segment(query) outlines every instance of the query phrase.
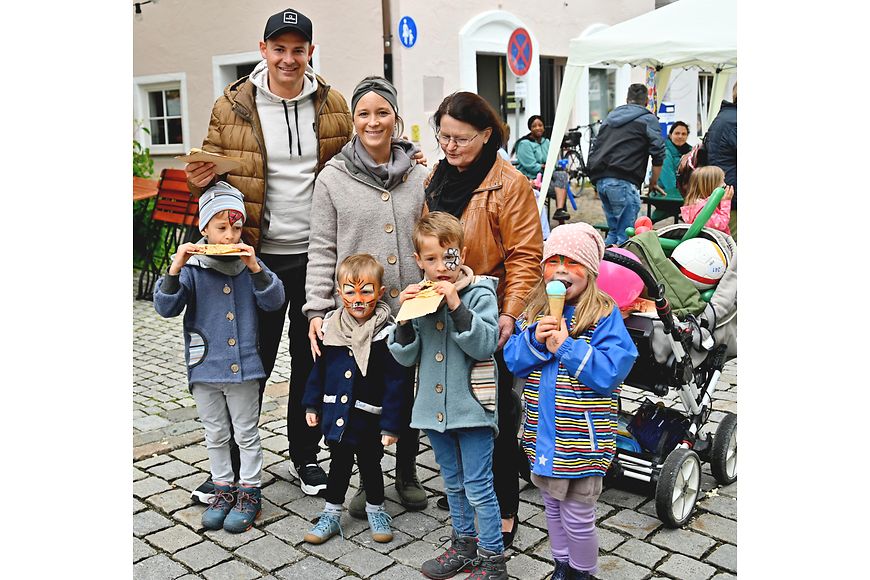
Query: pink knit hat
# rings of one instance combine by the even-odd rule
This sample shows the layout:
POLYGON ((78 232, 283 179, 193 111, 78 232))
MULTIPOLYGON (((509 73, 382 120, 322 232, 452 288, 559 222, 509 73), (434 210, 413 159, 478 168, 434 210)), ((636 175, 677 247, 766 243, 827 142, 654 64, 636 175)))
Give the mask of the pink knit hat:
POLYGON ((563 255, 580 263, 597 276, 599 265, 604 253, 604 242, 600 234, 591 225, 581 222, 560 225, 553 229, 550 235, 544 243, 542 263, 554 255, 563 255))

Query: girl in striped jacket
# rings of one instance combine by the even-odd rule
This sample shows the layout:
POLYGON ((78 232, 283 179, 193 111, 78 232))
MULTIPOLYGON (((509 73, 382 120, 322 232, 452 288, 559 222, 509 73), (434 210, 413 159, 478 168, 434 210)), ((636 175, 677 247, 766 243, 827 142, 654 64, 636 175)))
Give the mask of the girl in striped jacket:
POLYGON ((517 323, 518 332, 511 336, 504 348, 505 363, 514 376, 526 378, 523 394, 527 407, 521 443, 530 463, 533 483, 540 489, 544 501, 552 552, 556 568, 552 578, 558 580, 589 578, 597 569, 598 540, 595 525, 595 504, 602 489, 602 480, 614 455, 619 388, 638 355, 613 299, 598 288, 595 282, 605 246, 598 232, 583 222, 556 227, 544 245, 543 278, 530 295, 526 311, 517 323))

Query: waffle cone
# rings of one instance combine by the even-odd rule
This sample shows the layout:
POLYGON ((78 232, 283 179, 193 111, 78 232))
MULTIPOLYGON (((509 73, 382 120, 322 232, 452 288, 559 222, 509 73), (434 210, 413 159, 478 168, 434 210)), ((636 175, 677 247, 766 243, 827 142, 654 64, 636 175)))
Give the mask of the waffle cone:
POLYGON ((554 296, 556 295, 548 295, 550 315, 554 316, 558 320, 556 321, 561 321, 564 306, 565 302, 565 295, 554 296))

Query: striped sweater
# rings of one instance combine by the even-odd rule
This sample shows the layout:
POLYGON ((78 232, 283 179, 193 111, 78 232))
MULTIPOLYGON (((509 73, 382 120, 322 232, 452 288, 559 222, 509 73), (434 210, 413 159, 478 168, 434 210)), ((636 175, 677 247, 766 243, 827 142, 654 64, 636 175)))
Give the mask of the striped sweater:
MULTIPOLYGON (((514 375, 526 379, 523 395, 526 403, 526 412, 521 445, 529 460, 532 472, 540 476, 563 478, 578 478, 590 476, 604 476, 615 453, 616 423, 620 385, 631 369, 637 356, 637 350, 624 325, 617 308, 590 327, 577 339, 568 337, 554 355, 534 338, 537 321, 526 327, 527 321, 517 321, 518 332, 511 336, 504 348, 505 364, 514 375)), ((573 306, 566 306, 565 316, 571 330, 573 306)))

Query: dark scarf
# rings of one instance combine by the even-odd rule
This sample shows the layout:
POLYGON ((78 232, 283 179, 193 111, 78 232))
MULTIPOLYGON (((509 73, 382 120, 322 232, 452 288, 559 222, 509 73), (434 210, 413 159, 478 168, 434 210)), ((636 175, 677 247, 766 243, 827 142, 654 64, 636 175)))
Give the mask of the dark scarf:
POLYGON ((473 193, 481 184, 495 163, 497 156, 498 144, 492 139, 484 147, 481 153, 471 166, 461 173, 444 158, 438 164, 431 180, 425 191, 427 205, 430 212, 437 211, 443 211, 460 218, 473 193))
POLYGON ((679 154, 681 156, 691 151, 692 147, 688 142, 684 143, 683 145, 678 147, 672 142, 670 138, 668 138, 668 142, 679 154))

